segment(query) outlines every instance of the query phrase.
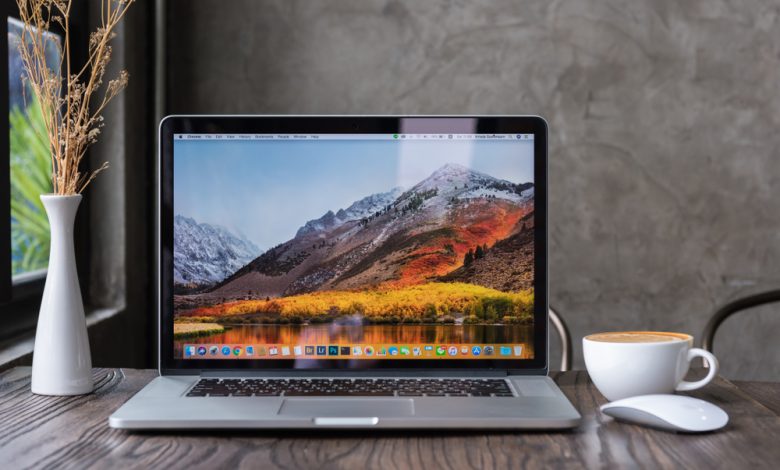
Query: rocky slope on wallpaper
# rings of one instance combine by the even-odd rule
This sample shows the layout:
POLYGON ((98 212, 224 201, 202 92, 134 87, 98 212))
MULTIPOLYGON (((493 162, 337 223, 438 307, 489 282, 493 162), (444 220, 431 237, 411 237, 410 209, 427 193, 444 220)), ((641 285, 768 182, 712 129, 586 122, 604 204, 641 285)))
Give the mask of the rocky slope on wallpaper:
POLYGON ((454 280, 514 288, 529 288, 530 282, 503 286, 509 273, 526 272, 520 279, 531 279, 532 239, 528 234, 533 224, 533 183, 515 184, 452 163, 440 168, 418 184, 404 191, 397 189, 369 196, 336 213, 330 211, 318 219, 306 222, 292 239, 268 250, 211 289, 210 294, 223 298, 281 296, 324 290, 354 289, 380 285, 401 287, 437 280, 446 280, 448 275, 454 280), (500 254, 511 251, 514 257, 504 260, 500 254))
POLYGON ((262 251, 250 241, 233 233, 222 227, 198 222, 193 219, 177 214, 174 219, 174 286, 177 293, 183 293, 201 290, 210 287, 224 279, 257 257, 262 251))
POLYGON ((309 221, 297 231, 296 238, 302 237, 308 234, 317 233, 324 233, 332 231, 347 222, 358 220, 378 212, 396 200, 403 192, 401 188, 395 188, 385 193, 373 194, 355 202, 346 209, 340 209, 335 213, 329 211, 321 217, 317 219, 309 221))

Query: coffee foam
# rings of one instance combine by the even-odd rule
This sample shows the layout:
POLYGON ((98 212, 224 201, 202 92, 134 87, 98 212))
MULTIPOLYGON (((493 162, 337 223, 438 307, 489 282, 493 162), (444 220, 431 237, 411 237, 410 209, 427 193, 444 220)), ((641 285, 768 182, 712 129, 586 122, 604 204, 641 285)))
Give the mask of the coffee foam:
POLYGON ((666 342, 685 341, 691 338, 687 335, 676 333, 663 332, 641 331, 632 331, 628 332, 613 332, 592 334, 585 338, 592 341, 616 343, 657 343, 666 342))

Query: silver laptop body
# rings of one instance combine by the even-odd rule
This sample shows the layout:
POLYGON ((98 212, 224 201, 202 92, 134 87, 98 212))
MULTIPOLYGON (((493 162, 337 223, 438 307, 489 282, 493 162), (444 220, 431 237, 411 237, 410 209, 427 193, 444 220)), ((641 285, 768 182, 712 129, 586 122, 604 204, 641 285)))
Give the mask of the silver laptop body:
POLYGON ((160 243, 159 375, 108 418, 110 427, 125 429, 405 428, 410 429, 560 429, 576 427, 582 418, 548 375, 547 269, 547 123, 540 117, 528 116, 169 116, 160 123, 160 243))

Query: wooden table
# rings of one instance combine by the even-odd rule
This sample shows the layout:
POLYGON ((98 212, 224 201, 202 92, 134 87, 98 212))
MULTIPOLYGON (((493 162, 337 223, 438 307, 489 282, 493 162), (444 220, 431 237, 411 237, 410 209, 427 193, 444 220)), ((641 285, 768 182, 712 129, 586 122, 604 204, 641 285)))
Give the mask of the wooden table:
POLYGON ((64 467, 77 468, 229 468, 407 468, 539 468, 578 467, 721 468, 776 468, 780 463, 780 384, 752 382, 733 383, 721 378, 693 395, 716 403, 727 411, 732 419, 724 431, 700 435, 676 434, 620 423, 600 414, 597 407, 606 401, 590 383, 585 371, 554 374, 555 379, 585 419, 577 430, 552 433, 477 432, 336 432, 308 433, 284 432, 130 433, 108 428, 107 417, 157 374, 152 370, 95 369, 96 393, 80 397, 44 397, 30 394, 30 368, 23 367, 0 373, 0 467, 7 469, 64 467))

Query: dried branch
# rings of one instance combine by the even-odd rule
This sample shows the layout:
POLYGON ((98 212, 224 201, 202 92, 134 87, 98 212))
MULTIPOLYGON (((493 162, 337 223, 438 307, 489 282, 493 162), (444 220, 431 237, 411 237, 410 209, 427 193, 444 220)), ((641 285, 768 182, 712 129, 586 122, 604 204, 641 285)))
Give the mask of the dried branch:
POLYGON ((134 0, 101 0, 101 23, 89 38, 87 61, 76 74, 71 71, 70 17, 72 0, 16 0, 20 13, 20 18, 24 25, 19 46, 22 61, 27 75, 24 79, 30 86, 38 99, 51 152, 53 189, 55 194, 68 195, 81 193, 100 172, 108 168, 108 163, 104 163, 97 169, 83 175, 79 168, 89 146, 97 141, 103 122, 102 112, 111 100, 119 94, 128 84, 129 76, 123 69, 116 78, 108 81, 101 96, 95 106, 91 102, 92 97, 102 87, 107 67, 111 59, 112 49, 109 43, 116 36, 115 29, 134 0), (64 48, 56 43, 59 53, 59 61, 55 64, 49 64, 45 49, 53 43, 47 33, 52 25, 58 26, 64 33, 64 48))

